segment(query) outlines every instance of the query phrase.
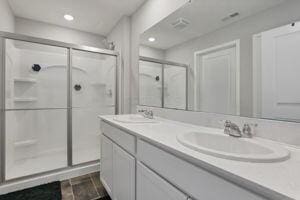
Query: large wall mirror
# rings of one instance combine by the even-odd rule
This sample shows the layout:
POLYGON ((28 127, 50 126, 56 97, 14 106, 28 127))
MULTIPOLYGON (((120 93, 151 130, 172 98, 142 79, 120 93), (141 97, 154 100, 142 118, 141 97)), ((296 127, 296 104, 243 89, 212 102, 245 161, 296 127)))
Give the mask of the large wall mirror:
POLYGON ((139 87, 139 97, 140 105, 153 106, 176 109, 185 109, 189 110, 250 117, 300 122, 300 21, 300 0, 193 0, 149 29, 140 36, 139 87))

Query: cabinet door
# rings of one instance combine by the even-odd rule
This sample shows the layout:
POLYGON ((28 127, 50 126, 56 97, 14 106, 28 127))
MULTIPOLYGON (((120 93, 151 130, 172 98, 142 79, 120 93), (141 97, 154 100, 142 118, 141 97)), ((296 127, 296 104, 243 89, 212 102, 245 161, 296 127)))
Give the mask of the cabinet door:
POLYGON ((137 200, 151 200, 155 199, 164 200, 186 200, 189 198, 188 197, 171 185, 149 169, 142 164, 138 162, 137 167, 137 200))
POLYGON ((101 148, 100 171, 100 179, 109 195, 112 197, 113 181, 113 143, 108 138, 103 135, 101 137, 101 148))
POLYGON ((135 198, 135 158, 133 157, 129 154, 116 145, 114 143, 113 148, 113 200, 134 200, 135 198))

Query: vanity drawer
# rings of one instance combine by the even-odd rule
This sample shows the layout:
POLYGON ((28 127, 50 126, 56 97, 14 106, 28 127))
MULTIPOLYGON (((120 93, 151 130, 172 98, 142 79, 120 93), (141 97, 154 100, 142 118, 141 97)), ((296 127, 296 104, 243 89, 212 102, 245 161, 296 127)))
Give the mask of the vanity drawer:
POLYGON ((164 180, 163 179, 141 163, 137 161, 137 200, 151 200, 155 199, 160 200, 187 200, 188 198, 187 196, 164 180))
POLYGON ((117 144, 133 155, 135 154, 135 137, 107 123, 103 121, 101 121, 101 130, 104 135, 105 135, 117 144))
POLYGON ((157 173, 185 192, 189 195, 198 200, 219 200, 221 196, 223 200, 241 199, 246 200, 267 200, 251 192, 225 180, 200 168, 185 161, 142 140, 138 140, 137 145, 137 152, 139 159, 147 165, 157 173))

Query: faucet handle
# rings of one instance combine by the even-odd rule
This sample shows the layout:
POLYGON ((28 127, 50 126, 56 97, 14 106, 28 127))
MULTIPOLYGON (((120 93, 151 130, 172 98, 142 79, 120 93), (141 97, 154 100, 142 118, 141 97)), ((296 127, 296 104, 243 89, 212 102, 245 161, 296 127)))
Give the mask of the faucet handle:
POLYGON ((143 113, 147 111, 148 110, 142 109, 140 109, 136 112, 141 113, 143 113))
POLYGON ((251 124, 245 123, 243 127, 243 130, 242 131, 244 136, 250 138, 252 138, 254 135, 254 128, 257 127, 257 124, 251 124))
POLYGON ((224 127, 226 128, 230 128, 231 124, 231 121, 230 120, 226 120, 224 123, 224 127))
POLYGON ((151 120, 152 119, 153 119, 154 114, 152 110, 150 110, 149 109, 148 114, 151 120))
POLYGON ((230 134, 231 122, 230 120, 226 120, 224 123, 224 134, 229 135, 230 134))
POLYGON ((249 138, 252 137, 252 130, 249 124, 244 124, 243 129, 242 131, 244 136, 249 137, 249 138))

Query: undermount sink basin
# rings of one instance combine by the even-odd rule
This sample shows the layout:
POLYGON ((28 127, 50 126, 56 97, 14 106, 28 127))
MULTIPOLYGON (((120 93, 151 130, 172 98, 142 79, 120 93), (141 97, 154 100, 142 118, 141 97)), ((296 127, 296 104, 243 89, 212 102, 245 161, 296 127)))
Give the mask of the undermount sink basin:
POLYGON ((276 162, 283 161, 289 158, 290 152, 286 149, 278 145, 272 143, 249 138, 235 138, 230 136, 219 134, 200 132, 190 132, 177 135, 177 138, 180 143, 187 147, 205 154, 211 155, 217 157, 233 160, 251 162, 276 162))
POLYGON ((139 115, 119 115, 114 118, 115 121, 125 123, 158 123, 158 121, 154 119, 150 119, 143 117, 145 116, 139 115))

